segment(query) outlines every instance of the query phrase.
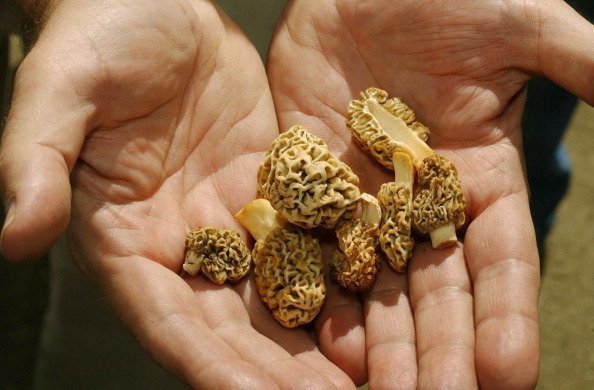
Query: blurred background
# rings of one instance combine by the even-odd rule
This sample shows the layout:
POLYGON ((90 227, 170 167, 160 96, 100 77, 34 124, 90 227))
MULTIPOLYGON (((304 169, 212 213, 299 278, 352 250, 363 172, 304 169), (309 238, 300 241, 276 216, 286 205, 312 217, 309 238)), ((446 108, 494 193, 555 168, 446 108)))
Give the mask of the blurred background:
MULTIPOLYGON (((568 190, 560 205, 550 234, 542 247, 544 263, 540 304, 541 342, 541 371, 538 389, 594 389, 594 109, 580 101, 572 116, 564 140, 571 160, 572 174, 568 190)), ((32 375, 36 362, 36 354, 46 306, 48 301, 50 263, 45 257, 32 264, 14 265, 0 257, 0 389, 28 389, 32 387, 32 375)), ((7 17, 8 13, 0 4, 0 122, 2 126, 7 112, 14 72, 23 54, 23 47, 15 21, 7 17)), ((264 38, 264 43, 258 47, 263 52, 268 41, 264 38)), ((0 223, 5 217, 0 214, 0 223)))

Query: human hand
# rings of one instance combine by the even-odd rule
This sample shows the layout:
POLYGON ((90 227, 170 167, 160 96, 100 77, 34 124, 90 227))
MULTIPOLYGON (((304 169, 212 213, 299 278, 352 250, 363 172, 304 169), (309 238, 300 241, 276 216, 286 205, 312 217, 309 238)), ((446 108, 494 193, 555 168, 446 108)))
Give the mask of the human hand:
POLYGON ((278 129, 264 68, 256 52, 244 36, 210 1, 117 1, 83 2, 65 0, 53 2, 40 37, 18 70, 13 101, 0 152, 1 192, 10 209, 1 240, 2 250, 11 259, 22 260, 43 254, 68 225, 69 245, 80 268, 100 286, 124 322, 156 361, 197 388, 295 388, 330 387, 347 388, 353 385, 348 377, 320 353, 308 332, 286 330, 273 319, 249 280, 233 286, 217 286, 200 277, 189 279, 180 277, 186 231, 202 224, 242 230, 233 215, 256 195, 256 169, 278 129))
POLYGON ((520 122, 525 98, 524 86, 532 73, 544 74, 589 102, 593 102, 591 75, 594 63, 593 28, 561 1, 532 2, 423 1, 350 1, 322 2, 304 0, 290 2, 273 40, 268 61, 269 78, 281 130, 298 123, 325 139, 338 156, 360 176, 363 191, 376 194, 382 182, 391 181, 393 176, 353 143, 344 122, 348 103, 371 85, 387 90, 391 96, 401 97, 417 114, 417 118, 431 129, 430 145, 457 165, 466 196, 468 226, 463 240, 454 248, 436 251, 419 244, 406 275, 397 275, 384 266, 372 291, 360 298, 331 287, 317 324, 321 350, 358 383, 365 381, 367 371, 371 388, 503 388, 533 387, 538 377, 539 344, 538 325, 539 262, 528 204, 528 193, 523 166, 520 122))

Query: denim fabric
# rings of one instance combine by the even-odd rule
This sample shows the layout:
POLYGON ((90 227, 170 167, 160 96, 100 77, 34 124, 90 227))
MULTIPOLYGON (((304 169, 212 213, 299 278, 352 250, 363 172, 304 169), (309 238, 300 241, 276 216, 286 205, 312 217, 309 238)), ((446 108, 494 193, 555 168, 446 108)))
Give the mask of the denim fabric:
POLYGON ((537 78, 530 81, 528 89, 528 97, 524 113, 523 124, 524 150, 530 195, 530 206, 540 253, 544 258, 544 243, 554 221, 555 210, 566 193, 570 178, 570 162, 569 157, 562 142, 562 138, 578 101, 575 97, 560 87, 545 78, 537 78))

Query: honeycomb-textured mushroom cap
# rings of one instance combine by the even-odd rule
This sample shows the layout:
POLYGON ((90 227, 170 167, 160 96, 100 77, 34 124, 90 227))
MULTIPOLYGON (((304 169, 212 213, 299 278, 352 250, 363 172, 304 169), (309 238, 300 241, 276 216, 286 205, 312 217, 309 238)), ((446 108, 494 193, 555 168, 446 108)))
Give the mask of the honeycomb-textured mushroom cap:
POLYGON ((346 164, 332 156, 324 142, 297 125, 288 132, 294 136, 283 135, 273 143, 263 165, 259 170, 258 179, 262 196, 270 201, 271 205, 289 222, 305 228, 322 227, 333 228, 340 218, 350 218, 360 198, 359 179, 346 164))
POLYGON ((322 146, 326 146, 323 140, 309 132, 301 126, 294 126, 285 132, 280 134, 270 145, 263 162, 258 171, 257 177, 260 195, 268 199, 273 190, 275 179, 275 169, 278 158, 289 148, 296 145, 301 145, 316 144, 322 146))
POLYGON ((381 216, 377 199, 369 194, 363 193, 361 202, 363 210, 361 218, 340 221, 335 230, 339 248, 333 253, 330 264, 332 278, 342 286, 354 292, 366 291, 373 285, 378 267, 378 256, 375 249, 378 243, 379 227, 381 216))
POLYGON ((377 272, 378 256, 375 250, 377 244, 379 229, 378 225, 364 225, 357 221, 352 220, 348 221, 341 221, 336 229, 340 250, 335 251, 332 256, 331 261, 332 277, 342 286, 354 292, 361 292, 369 290, 375 281, 375 276, 377 272))
POLYGON ((386 91, 376 88, 370 88, 361 93, 361 99, 351 101, 347 109, 347 124, 358 144, 368 151, 384 166, 389 169, 393 170, 392 155, 399 150, 406 150, 412 154, 416 154, 413 150, 420 148, 423 156, 430 153, 430 149, 424 143, 427 139, 430 132, 426 126, 415 120, 414 112, 398 98, 389 98, 386 91), (376 118, 369 105, 371 101, 383 108, 385 115, 381 118, 376 118), (392 126, 388 127, 386 123, 382 124, 379 119, 387 119, 392 126), (404 131, 391 131, 392 127, 404 129, 404 131))
POLYGON ((459 229, 465 222, 464 210, 466 202, 458 176, 456 167, 444 157, 437 155, 425 158, 418 171, 418 181, 419 185, 413 201, 413 226, 421 233, 431 232, 443 226, 451 224, 459 229))
POLYGON ((186 238, 186 254, 183 266, 184 271, 193 276, 201 271, 208 279, 217 284, 222 284, 227 281, 234 282, 238 281, 249 273, 251 265, 251 255, 249 250, 246 246, 237 232, 231 230, 221 229, 213 227, 200 227, 189 232, 186 238))
POLYGON ((392 182, 382 184, 378 194, 378 199, 382 212, 382 223, 380 231, 379 240, 382 249, 388 259, 389 263, 394 270, 398 272, 404 272, 408 261, 412 255, 414 246, 414 240, 411 236, 412 212, 412 194, 410 189, 392 182))
POLYGON ((297 227, 290 228, 275 228, 265 239, 257 240, 252 253, 256 265, 254 270, 257 289, 262 299, 268 306, 277 320, 286 327, 291 328, 308 323, 318 314, 325 300, 326 289, 324 281, 324 264, 322 258, 320 245, 317 240, 297 227))

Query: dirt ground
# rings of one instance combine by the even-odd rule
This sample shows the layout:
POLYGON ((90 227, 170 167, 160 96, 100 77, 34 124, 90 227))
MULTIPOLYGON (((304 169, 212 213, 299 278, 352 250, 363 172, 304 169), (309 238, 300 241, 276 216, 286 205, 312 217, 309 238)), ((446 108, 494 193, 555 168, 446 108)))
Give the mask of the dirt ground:
MULTIPOLYGON (((543 276, 540 302, 541 324, 541 372, 538 389, 594 389, 594 245, 594 226, 591 222, 594 218, 594 127, 594 108, 580 103, 565 140, 573 162, 573 177, 569 192, 560 207, 556 224, 547 242, 546 270, 543 276)), ((0 258, 0 354, 0 389, 25 389, 29 387, 39 326, 46 300, 48 263, 44 261, 32 265, 22 266, 10 265, 0 258)))
POLYGON ((541 348, 541 370, 538 389, 594 389, 594 245, 594 225, 592 221, 594 217, 594 136, 594 108, 581 103, 573 117, 570 129, 566 132, 565 141, 572 160, 573 174, 569 192, 560 206, 556 223, 547 243, 546 268, 543 275, 540 300, 541 348))

